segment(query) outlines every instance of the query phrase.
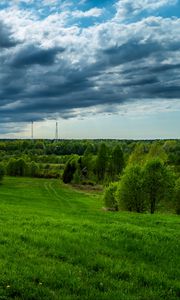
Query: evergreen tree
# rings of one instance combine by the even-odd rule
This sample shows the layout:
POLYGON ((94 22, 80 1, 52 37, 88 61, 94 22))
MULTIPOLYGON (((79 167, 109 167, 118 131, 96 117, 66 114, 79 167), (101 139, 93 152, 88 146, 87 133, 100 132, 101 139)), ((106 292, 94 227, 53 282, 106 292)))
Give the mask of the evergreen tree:
POLYGON ((65 166, 64 171, 62 177, 64 183, 70 183, 73 179, 74 174, 77 168, 77 160, 74 158, 70 158, 72 159, 68 160, 65 166))
POLYGON ((91 175, 92 177, 93 167, 93 161, 92 163, 93 157, 93 146, 92 144, 88 144, 88 145, 85 151, 81 161, 81 168, 83 172, 83 175, 86 177, 90 179, 91 175))
POLYGON ((121 173, 125 165, 123 152, 120 146, 118 145, 113 148, 111 158, 109 162, 109 173, 111 180, 115 180, 117 179, 119 174, 121 173))
POLYGON ((106 171, 107 170, 108 160, 108 149, 105 143, 101 143, 99 149, 96 162, 96 171, 98 180, 101 182, 104 180, 106 171))

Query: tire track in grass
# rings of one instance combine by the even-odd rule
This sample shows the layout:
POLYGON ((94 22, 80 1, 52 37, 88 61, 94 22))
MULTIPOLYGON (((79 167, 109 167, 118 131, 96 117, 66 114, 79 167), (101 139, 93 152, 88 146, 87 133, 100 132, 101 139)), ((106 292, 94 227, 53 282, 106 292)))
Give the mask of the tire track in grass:
POLYGON ((80 209, 89 210, 90 207, 86 204, 84 203, 85 199, 82 199, 80 201, 79 197, 81 198, 82 196, 81 192, 79 195, 76 191, 66 189, 61 186, 55 181, 50 181, 52 182, 44 182, 44 186, 51 200, 51 197, 54 202, 55 200, 58 207, 61 207, 62 211, 66 212, 73 213, 80 210, 80 209))
POLYGON ((46 182, 45 181, 44 186, 50 198, 51 199, 55 200, 56 204, 59 204, 57 205, 63 209, 63 210, 67 208, 67 207, 70 208, 70 206, 68 202, 65 198, 65 197, 60 196, 52 185, 54 183, 50 182, 46 182))
POLYGON ((71 208, 72 208, 72 206, 70 202, 68 201, 64 195, 63 196, 58 193, 57 192, 57 191, 53 185, 53 182, 50 182, 49 185, 49 189, 51 190, 58 201, 60 200, 60 201, 66 209, 66 207, 71 208))
POLYGON ((50 187, 54 192, 56 195, 58 199, 63 201, 64 207, 69 209, 69 211, 79 211, 79 209, 83 209, 81 208, 87 209, 87 206, 82 199, 80 201, 79 197, 82 197, 82 194, 77 193, 76 191, 70 190, 67 188, 62 188, 62 186, 57 186, 57 182, 53 181, 55 182, 51 182, 50 187))
POLYGON ((67 188, 62 188, 61 186, 61 190, 59 186, 57 187, 52 186, 55 185, 56 185, 57 182, 51 182, 51 188, 55 191, 53 192, 57 194, 56 195, 60 200, 62 199, 65 204, 65 207, 67 207, 71 209, 72 210, 76 210, 76 211, 80 208, 85 207, 83 201, 79 201, 79 197, 81 196, 82 198, 82 194, 78 194, 77 192, 72 190, 68 190, 67 188), (59 194, 62 192, 63 192, 63 195, 59 194), (73 192, 73 197, 72 195, 73 192))
POLYGON ((48 195, 48 203, 49 203, 49 199, 54 200, 50 202, 51 203, 55 202, 57 204, 58 202, 58 206, 62 206, 60 202, 58 201, 57 200, 57 199, 54 195, 49 187, 49 182, 44 182, 44 187, 46 191, 46 192, 48 195))

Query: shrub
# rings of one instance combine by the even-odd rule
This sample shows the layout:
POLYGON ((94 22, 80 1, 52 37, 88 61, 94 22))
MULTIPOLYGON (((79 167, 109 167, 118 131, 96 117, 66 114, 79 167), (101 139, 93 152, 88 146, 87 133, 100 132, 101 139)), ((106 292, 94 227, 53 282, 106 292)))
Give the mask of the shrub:
POLYGON ((65 167, 62 177, 64 183, 70 183, 73 179, 74 174, 77 168, 77 159, 75 158, 70 158, 72 159, 68 160, 65 166, 65 167))
POLYGON ((143 182, 142 169, 140 166, 136 165, 131 165, 133 166, 128 166, 125 170, 125 171, 121 178, 117 191, 117 197, 119 204, 120 207, 126 210, 130 211, 134 211, 139 213, 145 211, 146 208, 145 197, 143 186, 143 182))
POLYGON ((28 173, 28 166, 25 160, 21 158, 17 159, 12 159, 14 158, 10 159, 7 165, 7 169, 6 170, 8 175, 13 176, 26 176, 28 173))
POLYGON ((29 171, 29 175, 32 177, 37 177, 39 173, 39 169, 38 164, 33 161, 28 165, 29 171))
POLYGON ((76 184, 80 184, 82 180, 81 177, 82 177, 80 168, 78 166, 74 174, 73 175, 73 183, 76 184))
POLYGON ((118 183, 110 183, 108 187, 105 190, 104 196, 103 200, 104 200, 105 207, 111 210, 116 210, 117 212, 118 208, 118 203, 116 198, 117 184, 118 183))
POLYGON ((5 172, 3 164, 0 164, 0 181, 2 181, 4 176, 5 172))
POLYGON ((175 194, 174 192, 175 198, 175 205, 176 213, 179 214, 180 214, 180 178, 176 181, 175 188, 175 194))

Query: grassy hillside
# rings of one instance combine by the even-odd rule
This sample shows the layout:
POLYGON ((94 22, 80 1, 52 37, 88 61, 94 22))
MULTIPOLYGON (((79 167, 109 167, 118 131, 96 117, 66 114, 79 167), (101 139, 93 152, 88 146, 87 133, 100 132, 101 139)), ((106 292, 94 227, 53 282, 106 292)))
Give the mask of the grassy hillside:
POLYGON ((101 210, 102 205, 100 196, 77 191, 63 185, 57 180, 13 178, 6 178, 0 188, 0 299, 19 299, 32 300, 45 299, 49 300, 53 299, 72 300, 78 299, 107 300, 124 300, 135 299, 139 300, 180 299, 180 294, 180 217, 173 215, 146 215, 121 212, 117 213, 105 212, 101 210))

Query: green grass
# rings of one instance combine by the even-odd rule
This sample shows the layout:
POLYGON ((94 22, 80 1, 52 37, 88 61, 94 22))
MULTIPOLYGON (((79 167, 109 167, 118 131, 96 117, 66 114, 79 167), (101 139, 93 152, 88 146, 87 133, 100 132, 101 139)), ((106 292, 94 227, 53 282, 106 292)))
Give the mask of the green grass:
POLYGON ((158 214, 152 215, 120 212, 116 213, 102 211, 102 204, 101 195, 76 191, 70 187, 66 187, 57 180, 32 179, 24 178, 6 178, 0 188, 0 299, 19 299, 32 300, 45 299, 49 300, 54 299, 68 300, 72 299, 113 300, 139 300, 180 299, 180 217, 173 215, 158 214))

